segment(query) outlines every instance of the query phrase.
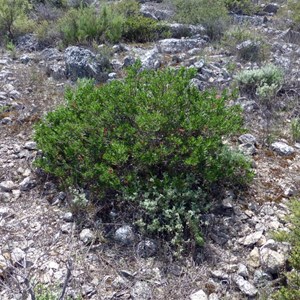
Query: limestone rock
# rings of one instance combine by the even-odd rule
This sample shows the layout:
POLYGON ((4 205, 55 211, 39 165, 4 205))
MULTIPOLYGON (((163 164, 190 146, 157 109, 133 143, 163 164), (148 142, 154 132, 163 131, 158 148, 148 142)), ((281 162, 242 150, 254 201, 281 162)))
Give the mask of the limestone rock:
POLYGON ((202 39, 188 39, 190 38, 184 39, 179 39, 169 38, 171 39, 166 39, 158 41, 158 48, 160 53, 171 53, 169 54, 182 52, 190 50, 194 48, 202 48, 206 42, 202 39))
POLYGON ((200 290, 190 295, 190 300, 208 300, 208 296, 206 294, 203 290, 200 290))
POLYGON ((152 299, 152 292, 150 286, 145 282, 141 281, 137 281, 132 288, 131 293, 132 299, 135 300, 148 300, 152 299))
POLYGON ((283 142, 276 142, 271 144, 271 149, 278 154, 282 156, 288 156, 293 155, 295 151, 293 147, 290 146, 283 142))
POLYGON ((103 56, 97 56, 88 49, 82 48, 75 46, 70 46, 65 51, 65 55, 66 71, 67 77, 74 81, 75 81, 79 78, 83 78, 83 77, 95 79, 98 82, 105 82, 108 78, 108 74, 105 70, 109 65, 108 60, 103 56))
POLYGON ((12 181, 2 181, 0 184, 0 189, 4 192, 11 192, 12 190, 17 188, 17 185, 12 181))
POLYGON ((245 134, 244 134, 239 137, 238 140, 241 144, 249 144, 256 145, 257 143, 257 139, 251 134, 247 134, 249 133, 245 134))
POLYGON ((241 292, 247 296, 252 297, 253 297, 257 294, 258 290, 248 281, 243 278, 242 276, 238 275, 234 275, 233 278, 233 280, 241 291, 241 292))
POLYGON ((255 246, 248 256, 247 260, 247 264, 251 267, 256 268, 260 266, 260 258, 259 249, 256 247, 255 246))
POLYGON ((260 254, 261 264, 264 271, 270 274, 277 274, 280 272, 279 271, 283 270, 286 262, 286 259, 284 255, 268 248, 265 248, 260 251, 260 254))
POLYGON ((116 230, 114 238, 116 241, 123 245, 127 245, 132 244, 135 238, 135 235, 131 226, 125 225, 116 230))
POLYGON ((245 246, 251 246, 255 244, 261 239, 263 235, 263 231, 259 231, 252 233, 247 236, 240 239, 239 238, 239 243, 244 245, 245 246))
POLYGON ((36 185, 36 181, 30 178, 31 177, 26 177, 19 185, 21 191, 27 191, 35 187, 36 185))
POLYGON ((93 233, 90 229, 83 229, 80 233, 80 240, 85 244, 91 244, 95 239, 95 237, 93 233))
POLYGON ((153 241, 149 240, 145 240, 140 242, 139 243, 137 246, 137 254, 139 257, 146 258, 151 257, 155 255, 157 251, 157 244, 153 241))

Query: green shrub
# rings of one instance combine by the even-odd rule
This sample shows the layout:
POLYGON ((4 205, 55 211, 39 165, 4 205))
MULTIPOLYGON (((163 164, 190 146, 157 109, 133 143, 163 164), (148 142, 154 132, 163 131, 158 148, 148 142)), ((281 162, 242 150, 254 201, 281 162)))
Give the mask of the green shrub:
POLYGON ((228 25, 229 19, 228 12, 225 5, 224 0, 171 0, 175 8, 175 19, 180 22, 190 24, 199 24, 203 25, 206 29, 207 34, 211 40, 216 40, 220 38, 225 31, 228 25))
POLYGON ((106 41, 114 43, 118 42, 122 39, 132 42, 146 42, 154 40, 160 37, 164 36, 168 33, 166 26, 162 25, 156 21, 139 15, 138 4, 136 1, 120 1, 120 2, 109 5, 102 6, 99 13, 94 6, 76 8, 70 9, 62 19, 61 19, 59 27, 62 34, 62 38, 65 45, 77 43, 86 44, 92 44, 92 41, 102 42, 106 42, 106 41))
POLYGON ((102 10, 99 16, 94 6, 88 7, 81 7, 77 9, 75 8, 70 9, 66 14, 61 20, 59 24, 60 31, 61 31, 64 44, 67 45, 77 43, 90 43, 94 40, 99 41, 105 37, 105 33, 112 23, 115 23, 115 19, 105 7, 102 10))
POLYGON ((219 95, 212 91, 200 92, 189 83, 197 72, 192 69, 149 71, 140 71, 140 64, 128 71, 128 76, 122 81, 113 81, 97 89, 90 80, 81 82, 76 90, 68 90, 66 94, 66 105, 47 115, 43 121, 36 126, 35 139, 44 156, 36 163, 47 172, 59 177, 65 185, 86 188, 90 191, 92 199, 97 199, 103 207, 113 207, 124 210, 124 204, 129 214, 129 207, 133 207, 132 216, 145 232, 161 234, 171 239, 175 244, 192 238, 200 243, 202 241, 199 229, 199 213, 206 209, 210 198, 205 196, 210 190, 212 185, 223 185, 244 184, 251 180, 252 175, 249 162, 240 154, 229 150, 223 143, 223 139, 241 131, 242 119, 240 107, 227 105, 228 97, 226 93, 219 95))
POLYGON ((248 70, 243 71, 236 76, 236 80, 238 84, 240 91, 243 93, 249 94, 253 96, 257 96, 263 99, 267 98, 274 97, 280 88, 283 83, 284 79, 284 74, 280 68, 272 64, 268 64, 258 69, 248 70))
POLYGON ((32 27, 32 21, 31 23, 26 14, 31 7, 30 3, 26 0, 0 0, 0 36, 8 37, 9 39, 13 39, 16 34, 25 32, 32 27))
POLYGON ((122 38, 130 42, 147 42, 156 40, 160 38, 169 36, 169 32, 167 27, 152 19, 141 16, 137 16, 133 17, 128 17, 125 22, 123 26, 122 38))
POLYGON ((292 247, 292 251, 290 255, 289 262, 292 269, 291 271, 285 274, 286 278, 286 285, 280 288, 278 292, 273 295, 272 299, 279 300, 296 300, 300 299, 300 202, 297 198, 290 203, 291 214, 288 217, 288 221, 291 225, 289 232, 280 232, 277 234, 277 238, 282 241, 286 241, 290 243, 292 247))

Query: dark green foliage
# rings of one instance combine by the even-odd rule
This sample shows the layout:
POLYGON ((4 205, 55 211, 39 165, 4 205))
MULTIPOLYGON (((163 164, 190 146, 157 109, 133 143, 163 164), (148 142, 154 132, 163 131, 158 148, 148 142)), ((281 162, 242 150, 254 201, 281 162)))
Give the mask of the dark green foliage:
POLYGON ((278 240, 287 241, 292 245, 292 251, 290 255, 289 262, 293 270, 285 274, 286 276, 287 282, 286 286, 282 287, 277 293, 273 295, 272 299, 281 300, 296 300, 300 299, 300 202, 297 198, 290 203, 291 214, 288 217, 288 222, 292 224, 289 232, 279 232, 277 235, 278 240))
POLYGON ((172 239, 175 244, 191 236, 200 243, 201 239, 198 219, 199 213, 207 208, 207 194, 213 184, 245 184, 251 179, 250 164, 241 154, 232 151, 223 144, 223 139, 241 131, 242 119, 239 106, 227 106, 227 94, 217 95, 214 91, 200 92, 189 83, 195 74, 193 69, 153 71, 139 71, 138 65, 128 71, 128 76, 122 81, 113 81, 97 89, 90 81, 83 81, 76 90, 69 90, 66 94, 66 105, 48 114, 42 122, 37 125, 35 137, 44 157, 37 162, 44 170, 60 178, 65 185, 88 188, 101 204, 113 201, 115 206, 122 205, 124 199, 131 202, 136 209, 134 217, 142 228, 149 232, 164 234, 172 239))
POLYGON ((146 42, 155 40, 168 35, 167 27, 159 23, 159 22, 143 16, 139 14, 139 4, 135 1, 122 1, 105 6, 102 6, 99 13, 94 6, 74 8, 69 10, 61 19, 59 23, 60 30, 62 34, 62 38, 65 45, 80 43, 83 44, 90 44, 94 41, 101 42, 109 42, 116 43, 123 39, 124 40, 132 42, 146 42))
POLYGON ((133 16, 135 17, 130 17, 125 20, 123 27, 122 38, 127 41, 132 42, 147 42, 156 40, 160 38, 166 37, 169 35, 168 28, 164 25, 160 24, 156 21, 152 19, 141 16, 133 16))

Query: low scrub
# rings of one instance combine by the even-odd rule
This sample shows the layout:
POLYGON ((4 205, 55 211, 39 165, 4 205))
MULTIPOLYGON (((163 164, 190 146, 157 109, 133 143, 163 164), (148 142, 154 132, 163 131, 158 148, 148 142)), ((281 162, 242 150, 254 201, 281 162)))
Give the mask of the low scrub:
POLYGON ((11 40, 16 37, 16 35, 20 34, 25 33, 33 29, 33 22, 29 20, 27 14, 31 7, 29 1, 25 0, 11 0, 13 1, 5 0, 0 0, 0 37, 7 38, 11 40))
POLYGON ((140 15, 139 10, 139 4, 135 1, 127 1, 129 2, 123 1, 109 5, 102 6, 99 13, 94 6, 74 8, 70 9, 61 19, 59 23, 59 27, 62 34, 62 38, 65 45, 80 43, 81 44, 90 44, 94 41, 99 42, 108 42, 115 43, 124 40, 132 42, 145 42, 152 41, 167 35, 167 28, 156 21, 140 15))
POLYGON ((256 96, 262 99, 273 97, 275 96, 282 85, 284 80, 284 74, 280 68, 272 64, 268 64, 258 69, 247 70, 243 71, 237 75, 236 80, 238 84, 240 91, 249 95, 256 96))
POLYGON ((122 81, 114 81, 97 88, 89 81, 82 81, 75 90, 67 90, 65 105, 48 114, 36 127, 35 139, 44 156, 37 161, 37 165, 49 173, 57 176, 66 187, 72 186, 87 189, 91 198, 106 208, 106 219, 108 208, 127 212, 140 228, 148 234, 161 235, 169 239, 177 246, 184 241, 195 240, 199 245, 203 242, 199 228, 199 214, 209 208, 212 186, 219 187, 219 193, 225 185, 244 185, 252 179, 249 161, 241 154, 230 149, 223 143, 224 139, 242 131, 242 119, 240 107, 227 105, 228 96, 225 92, 221 96, 213 91, 200 92, 189 83, 197 72, 192 69, 149 71, 140 71, 139 63, 129 70, 126 78, 122 81))

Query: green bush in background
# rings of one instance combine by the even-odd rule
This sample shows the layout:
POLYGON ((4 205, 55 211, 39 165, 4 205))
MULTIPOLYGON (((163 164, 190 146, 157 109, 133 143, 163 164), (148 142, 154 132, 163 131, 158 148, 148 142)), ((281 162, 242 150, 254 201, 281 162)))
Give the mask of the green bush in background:
POLYGON ((0 36, 11 40, 18 34, 24 33, 31 29, 32 29, 33 23, 28 19, 27 14, 31 7, 29 1, 25 0, 0 0, 0 36))
POLYGON ((227 28, 229 22, 229 18, 227 9, 225 5, 224 0, 168 0, 174 5, 175 11, 175 19, 179 22, 190 24, 200 24, 204 26, 206 30, 207 34, 211 40, 216 40, 220 38, 223 34, 227 28))
POLYGON ((146 42, 155 40, 168 34, 166 26, 162 25, 158 22, 140 15, 139 10, 139 4, 134 0, 127 2, 123 0, 117 3, 108 4, 101 7, 99 11, 93 6, 74 8, 70 9, 61 19, 59 23, 59 27, 62 34, 62 39, 64 44, 67 45, 80 43, 81 44, 92 44, 93 41, 100 42, 107 42, 116 43, 123 39, 124 40, 132 42, 146 42))
POLYGON ((43 121, 36 126, 35 139, 43 153, 43 158, 36 163, 47 172, 59 177, 66 186, 71 186, 87 188, 98 201, 119 207, 124 200, 128 201, 136 208, 134 217, 142 228, 149 233, 159 233, 171 238, 174 244, 192 236, 198 243, 202 241, 199 230, 199 213, 206 209, 208 204, 206 195, 213 184, 223 186, 229 184, 245 184, 251 180, 250 164, 244 156, 231 150, 223 144, 223 139, 242 131, 242 119, 239 106, 227 106, 227 94, 217 95, 214 91, 200 92, 189 83, 195 75, 195 70, 190 69, 151 71, 139 71, 141 66, 137 65, 128 71, 127 77, 122 81, 113 81, 97 89, 90 80, 81 82, 76 90, 67 90, 65 105, 48 114, 43 121))

